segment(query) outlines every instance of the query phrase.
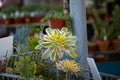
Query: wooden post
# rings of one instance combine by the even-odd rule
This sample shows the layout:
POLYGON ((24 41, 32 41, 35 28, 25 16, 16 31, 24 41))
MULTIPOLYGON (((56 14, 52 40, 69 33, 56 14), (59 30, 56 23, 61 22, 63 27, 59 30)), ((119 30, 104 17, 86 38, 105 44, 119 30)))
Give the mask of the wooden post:
MULTIPOLYGON (((88 69, 87 58, 88 54, 87 41, 87 34, 86 19, 86 11, 85 4, 85 0, 70 0, 70 15, 72 19, 72 30, 74 35, 77 36, 78 40, 77 41, 78 50, 77 48, 76 52, 78 56, 76 60, 76 61, 80 63, 83 68, 88 69)), ((88 74, 84 74, 87 75, 88 77, 88 74)))

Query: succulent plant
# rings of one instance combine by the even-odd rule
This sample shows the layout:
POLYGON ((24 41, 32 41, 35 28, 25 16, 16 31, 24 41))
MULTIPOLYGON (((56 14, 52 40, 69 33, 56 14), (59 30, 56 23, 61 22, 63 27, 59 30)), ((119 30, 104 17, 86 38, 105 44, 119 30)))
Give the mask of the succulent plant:
POLYGON ((73 60, 70 60, 66 59, 61 61, 60 61, 57 63, 56 64, 59 70, 61 70, 65 72, 70 72, 76 74, 76 75, 79 74, 80 70, 81 72, 81 68, 80 65, 73 60))
POLYGON ((112 25, 113 29, 111 36, 112 39, 120 39, 120 6, 119 5, 115 5, 113 13, 112 21, 113 21, 112 25))
POLYGON ((93 25, 95 36, 94 34, 95 38, 102 40, 106 40, 109 39, 112 33, 113 28, 109 23, 108 19, 106 18, 107 19, 103 20, 102 19, 99 15, 99 14, 96 9, 91 10, 93 11, 94 20, 93 21, 93 25))
POLYGON ((65 20, 66 24, 65 28, 66 26, 70 31, 71 29, 71 19, 69 14, 62 15, 64 14, 61 12, 55 12, 57 11, 49 13, 48 13, 42 18, 41 23, 44 25, 42 26, 46 25, 46 22, 50 19, 56 19, 65 20))
POLYGON ((21 75, 21 76, 25 78, 25 80, 31 79, 30 78, 35 76, 36 70, 36 66, 35 62, 31 61, 31 60, 30 56, 26 55, 28 56, 21 56, 19 59, 19 61, 16 61, 14 62, 15 68, 14 67, 15 72, 16 72, 21 75))
POLYGON ((41 36, 40 41, 39 39, 39 43, 36 47, 36 49, 41 49, 42 47, 46 48, 45 52, 42 54, 42 58, 45 59, 49 57, 51 58, 49 59, 53 61, 53 62, 57 60, 62 57, 64 52, 67 53, 69 53, 67 54, 73 58, 76 58, 77 56, 75 52, 73 51, 77 49, 76 42, 77 38, 76 36, 72 36, 72 33, 70 31, 69 32, 67 28, 62 28, 61 30, 57 29, 52 29, 48 28, 46 29, 47 35, 45 35, 41 36))
POLYGON ((40 39, 37 37, 29 38, 28 36, 28 39, 26 41, 26 45, 29 51, 34 51, 35 50, 35 46, 39 43, 36 42, 40 39))
POLYGON ((12 74, 14 73, 14 69, 10 67, 7 67, 6 70, 7 73, 12 74))

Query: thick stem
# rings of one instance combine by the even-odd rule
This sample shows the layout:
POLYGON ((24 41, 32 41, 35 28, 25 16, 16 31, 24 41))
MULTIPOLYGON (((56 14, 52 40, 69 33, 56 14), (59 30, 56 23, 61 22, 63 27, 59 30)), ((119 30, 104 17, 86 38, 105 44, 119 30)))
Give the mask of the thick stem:
POLYGON ((68 74, 68 80, 70 80, 70 71, 68 74))
MULTIPOLYGON (((56 65, 56 80, 60 80, 59 77, 60 79, 59 70, 56 65)), ((56 56, 55 64, 55 66, 58 61, 58 56, 56 56)))
POLYGON ((60 75, 59 77, 59 71, 57 67, 56 70, 57 68, 56 73, 56 77, 57 79, 55 80, 61 80, 59 79, 60 75))
POLYGON ((70 73, 68 72, 66 72, 66 76, 65 80, 70 80, 70 73))
POLYGON ((66 72, 66 76, 65 80, 67 80, 68 76, 68 72, 66 72))

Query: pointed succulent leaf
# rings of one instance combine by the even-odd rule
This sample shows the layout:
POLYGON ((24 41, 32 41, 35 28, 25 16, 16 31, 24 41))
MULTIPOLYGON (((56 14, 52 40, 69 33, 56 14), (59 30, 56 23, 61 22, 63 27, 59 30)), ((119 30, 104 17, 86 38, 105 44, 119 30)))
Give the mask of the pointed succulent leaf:
POLYGON ((72 36, 72 32, 67 32, 66 35, 66 37, 68 37, 72 36))
POLYGON ((71 45, 71 47, 74 51, 75 50, 78 48, 77 45, 71 45))
POLYGON ((42 59, 45 59, 49 57, 51 53, 51 52, 49 48, 42 54, 42 59))
POLYGON ((62 50, 61 52, 60 49, 56 49, 58 50, 56 51, 59 58, 63 56, 62 50))
POLYGON ((48 39, 50 38, 46 35, 44 35, 43 39, 46 41, 50 40, 48 39))
POLYGON ((55 48, 50 56, 50 60, 54 62, 56 59, 56 51, 55 48))
POLYGON ((47 35, 49 35, 54 31, 52 29, 48 28, 46 30, 47 35))
POLYGON ((51 42, 44 42, 41 44, 45 47, 49 47, 53 45, 51 42))
POLYGON ((42 45, 38 44, 35 48, 37 50, 42 48, 42 45))
POLYGON ((70 36, 72 37, 67 37, 66 39, 71 41, 75 43, 77 39, 77 37, 75 36, 70 36))
POLYGON ((72 50, 74 50, 71 46, 67 45, 65 46, 64 47, 66 53, 67 51, 68 55, 69 55, 73 58, 75 58, 77 56, 75 52, 72 50))
POLYGON ((59 32, 59 29, 55 29, 54 32, 56 34, 60 33, 59 32))
POLYGON ((64 45, 64 49, 70 51, 72 50, 71 45, 70 47, 67 43, 67 45, 64 45))
POLYGON ((71 40, 72 39, 74 41, 78 40, 77 39, 77 37, 76 36, 72 36, 71 40))
POLYGON ((72 51, 72 52, 69 53, 69 56, 73 57, 71 58, 76 58, 77 56, 77 54, 76 53, 72 51))
POLYGON ((68 31, 68 29, 64 27, 61 29, 61 31, 66 32, 68 31))
POLYGON ((40 35, 40 40, 44 38, 42 37, 45 35, 41 34, 40 35))
POLYGON ((68 45, 75 45, 75 42, 70 40, 67 40, 65 44, 68 45))

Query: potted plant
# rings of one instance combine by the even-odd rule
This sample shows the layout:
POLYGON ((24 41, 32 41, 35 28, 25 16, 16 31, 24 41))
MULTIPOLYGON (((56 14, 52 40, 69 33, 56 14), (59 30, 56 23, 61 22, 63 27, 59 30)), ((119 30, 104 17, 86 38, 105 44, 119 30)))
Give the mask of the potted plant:
POLYGON ((42 17, 43 19, 44 14, 41 9, 37 9, 34 14, 34 16, 32 22, 39 23, 41 23, 42 17))
POLYGON ((62 5, 60 4, 52 4, 50 7, 50 9, 51 11, 60 12, 62 11, 62 5))
POLYGON ((69 15, 68 14, 64 15, 60 12, 55 12, 51 13, 47 13, 47 15, 46 15, 42 18, 42 22, 43 24, 47 23, 50 28, 55 29, 61 29, 62 27, 66 27, 70 29, 71 24, 71 20, 69 15))
POLYGON ((4 16, 3 14, 4 24, 8 25, 9 24, 13 24, 15 22, 13 20, 14 12, 18 10, 18 7, 14 5, 10 5, 10 6, 3 7, 1 10, 2 13, 3 11, 4 16))
POLYGON ((96 43, 92 41, 88 41, 88 50, 90 53, 93 52, 97 51, 97 44, 96 43))
POLYGON ((108 15, 106 7, 102 7, 98 9, 99 15, 99 17, 103 20, 107 20, 108 19, 108 15))
POLYGON ((25 13, 24 14, 24 21, 25 23, 29 23, 33 20, 31 20, 32 18, 31 17, 31 13, 35 11, 36 9, 36 7, 31 5, 25 5, 21 7, 21 12, 25 13))
POLYGON ((43 14, 45 14, 49 11, 50 7, 51 6, 47 4, 43 4, 39 6, 39 10, 43 12, 43 14))
POLYGON ((112 19, 113 23, 112 22, 113 30, 111 36, 111 40, 112 38, 111 42, 113 47, 115 51, 118 51, 120 48, 120 14, 119 16, 120 12, 120 9, 119 5, 117 5, 114 7, 114 11, 112 19))
POLYGON ((23 15, 20 14, 23 14, 19 11, 16 11, 14 15, 14 23, 17 24, 22 24, 23 22, 23 15))
POLYGON ((0 12, 0 24, 3 24, 4 23, 3 14, 4 13, 0 12))
POLYGON ((112 33, 113 28, 109 23, 108 19, 103 20, 99 15, 99 14, 94 8, 93 13, 94 18, 93 22, 94 34, 95 32, 94 37, 98 40, 94 40, 98 46, 99 50, 102 52, 104 52, 108 50, 109 44, 110 43, 109 39, 112 33))
POLYGON ((35 26, 31 25, 30 26, 28 29, 28 34, 29 38, 33 38, 36 32, 37 32, 37 28, 35 26))

